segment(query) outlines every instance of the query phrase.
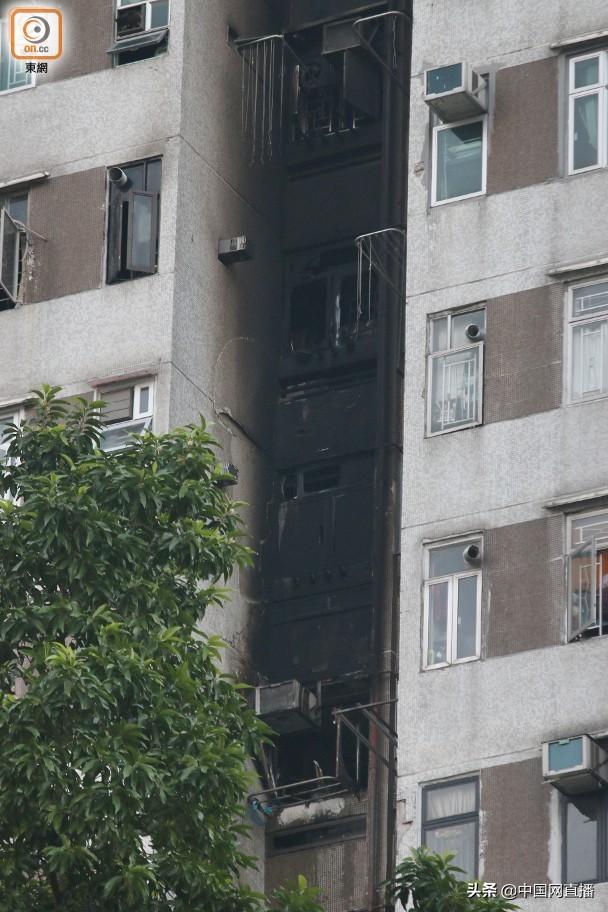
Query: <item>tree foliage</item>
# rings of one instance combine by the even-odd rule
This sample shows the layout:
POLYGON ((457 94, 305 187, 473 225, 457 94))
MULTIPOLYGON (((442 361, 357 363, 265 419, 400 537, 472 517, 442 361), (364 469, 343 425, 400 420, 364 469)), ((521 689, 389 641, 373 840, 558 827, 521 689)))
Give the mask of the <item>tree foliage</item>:
POLYGON ((468 884, 456 876, 465 872, 451 863, 453 856, 434 853, 423 847, 415 850, 397 866, 394 877, 387 886, 387 895, 392 901, 399 900, 405 909, 411 902, 411 908, 417 912, 505 912, 518 909, 515 905, 500 897, 470 896, 468 884))
MULTIPOLYGON (((58 389, 47 387, 35 394, 35 418, 11 430, 4 491, 14 498, 0 503, 0 912, 251 912, 262 909, 263 900, 242 884, 238 874, 254 862, 239 848, 243 831, 242 806, 249 787, 247 759, 268 734, 244 701, 239 684, 220 671, 221 642, 199 631, 207 606, 222 604, 225 595, 219 585, 250 558, 240 539, 237 506, 225 494, 213 442, 203 423, 162 436, 147 435, 120 455, 106 455, 98 446, 101 428, 98 402, 68 407, 57 399, 58 389)), ((305 882, 275 898, 281 912, 315 912, 316 904, 305 882)))

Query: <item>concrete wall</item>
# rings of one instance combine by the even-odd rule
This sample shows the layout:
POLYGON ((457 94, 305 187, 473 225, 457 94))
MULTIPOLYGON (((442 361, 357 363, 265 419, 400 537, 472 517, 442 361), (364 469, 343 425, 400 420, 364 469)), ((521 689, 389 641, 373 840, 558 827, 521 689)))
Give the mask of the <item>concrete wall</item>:
MULTIPOLYGON (((549 48, 550 43, 605 28, 605 8, 599 0, 546 0, 540 3, 461 0, 445 4, 416 0, 414 32, 408 228, 408 301, 406 343, 405 441, 400 674, 399 855, 420 842, 420 784, 481 771, 481 878, 514 882, 523 877, 561 882, 560 835, 557 793, 540 785, 540 744, 563 734, 607 731, 606 638, 565 644, 566 597, 561 556, 567 548, 564 516, 551 519, 544 505, 553 497, 604 485, 608 466, 608 401, 566 405, 563 393, 565 286, 549 274, 553 265, 588 260, 606 253, 605 233, 588 215, 608 200, 608 177, 604 171, 565 176, 564 59, 549 48), (489 119, 488 195, 429 209, 429 113, 422 99, 422 69, 464 59, 491 78, 492 94, 489 119), (482 660, 444 669, 421 672, 423 540, 485 530, 482 660), (426 439, 425 435, 427 315, 487 301, 486 365, 483 426, 426 439), (536 823, 521 796, 527 796, 538 812, 536 823)), ((518 900, 524 909, 557 910, 562 900, 518 900)), ((608 889, 600 884, 595 891, 608 904, 608 889)), ((584 908, 584 901, 569 900, 571 909, 584 908)))

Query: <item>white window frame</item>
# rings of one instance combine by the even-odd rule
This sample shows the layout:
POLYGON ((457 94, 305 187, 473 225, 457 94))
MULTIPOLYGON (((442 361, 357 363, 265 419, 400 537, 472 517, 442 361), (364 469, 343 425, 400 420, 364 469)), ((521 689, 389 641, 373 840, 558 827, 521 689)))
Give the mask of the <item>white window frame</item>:
POLYGON ((483 558, 483 537, 478 534, 464 538, 442 540, 425 545, 424 570, 423 651, 422 660, 423 671, 463 664, 479 660, 481 655, 481 614, 482 592, 482 566, 439 577, 430 577, 430 555, 433 550, 453 545, 462 545, 463 550, 470 543, 479 544, 483 558), (457 654, 457 641, 458 583, 460 579, 475 577, 477 581, 475 654, 464 658, 454 658, 457 654), (429 664, 428 660, 430 608, 430 587, 436 585, 448 582, 448 607, 446 645, 447 661, 429 664))
MULTIPOLYGON (((574 397, 573 371, 574 365, 574 332, 576 327, 587 324, 608 321, 608 305, 603 309, 587 315, 574 315, 574 294, 578 289, 590 287, 602 283, 608 283, 608 276, 597 276, 592 280, 574 283, 568 288, 566 296, 566 311, 568 350, 567 355, 566 398, 568 405, 576 405, 608 397, 608 390, 574 397)), ((605 356, 608 360, 608 349, 605 356)))
POLYGON ((487 114, 483 114, 452 123, 446 123, 438 122, 432 127, 431 200, 432 207, 439 206, 485 195, 487 182, 487 114), (482 151, 481 155, 482 163, 482 189, 471 193, 439 200, 437 198, 437 186, 438 174, 437 159, 438 133, 448 129, 452 129, 471 124, 477 122, 482 122, 482 151))
MULTIPOLYGON (((0 409, 0 423, 7 424, 13 423, 19 426, 24 419, 25 413, 23 406, 18 406, 13 408, 9 406, 5 408, 0 409)), ((2 440, 2 434, 0 434, 0 466, 3 473, 4 467, 4 459, 7 465, 11 465, 11 460, 7 459, 5 446, 2 440)), ((10 492, 3 493, 5 494, 0 493, 0 499, 14 503, 16 502, 16 498, 12 496, 10 492)))
POLYGON ((448 322, 447 334, 449 343, 451 336, 451 324, 453 316, 460 316, 466 313, 475 313, 481 310, 486 310, 485 305, 479 305, 469 310, 462 310, 430 314, 427 321, 427 373, 426 382, 427 392, 426 415, 426 437, 434 437, 481 425, 483 421, 484 367, 484 340, 477 342, 472 342, 468 345, 453 349, 449 348, 441 351, 431 352, 432 342, 433 323, 437 320, 447 318, 448 322), (448 355, 471 350, 476 348, 480 349, 478 372, 479 394, 475 418, 469 422, 459 424, 432 432, 433 384, 433 364, 436 359, 448 355))
MULTIPOLYGON (((29 78, 27 84, 4 89, 0 88, 0 94, 6 94, 28 90, 35 87, 36 83, 36 74, 32 72, 28 74, 29 78)), ((8 21, 6 20, 0 19, 0 58, 2 55, 2 37, 3 31, 8 37, 8 21)), ((26 61, 18 61, 9 54, 9 67, 15 68, 19 63, 23 63, 25 66, 26 61)))
MULTIPOLYGON (((570 596, 571 592, 570 577, 571 570, 570 561, 571 556, 586 544, 593 543, 593 553, 597 558, 597 552, 604 552, 608 550, 608 535, 590 535, 574 546, 573 541, 573 526, 577 521, 591 519, 597 516, 608 516, 608 507, 592 510, 573 513, 568 515, 566 531, 567 539, 567 577, 568 581, 566 605, 567 617, 567 638, 569 642, 578 639, 587 630, 598 629, 597 637, 608 637, 608 628, 603 631, 601 619, 601 600, 599 606, 599 613, 596 622, 581 631, 573 632, 571 622, 571 611, 570 596)), ((594 597, 597 598, 597 577, 596 572, 593 577, 594 583, 594 597)))
MULTIPOLYGON (((154 417, 155 395, 155 381, 151 379, 146 381, 130 384, 126 384, 126 386, 133 389, 133 417, 124 421, 113 423, 105 426, 104 430, 113 431, 127 430, 143 423, 142 433, 152 430, 154 417), (149 392, 148 409, 141 409, 141 393, 144 388, 148 388, 149 392)), ((128 445, 122 445, 111 447, 100 447, 107 453, 121 452, 128 448, 128 445)))
POLYGON ((608 163, 608 138, 606 134, 608 126, 607 120, 608 114, 608 51, 603 50, 577 55, 568 59, 568 174, 580 174, 606 167, 608 163), (577 98, 592 95, 598 95, 598 164, 574 169, 574 105, 577 98), (575 89, 574 84, 575 66, 578 62, 599 57, 599 82, 594 84, 575 89))
POLYGON ((146 7, 145 24, 143 31, 136 34, 142 34, 150 32, 154 32, 169 28, 171 13, 171 4, 170 0, 168 6, 167 21, 166 25, 153 28, 151 26, 153 0, 133 0, 133 2, 122 4, 116 0, 115 9, 115 41, 128 40, 136 35, 125 36, 124 39, 119 38, 117 32, 117 20, 118 12, 127 9, 141 6, 144 3, 146 7))

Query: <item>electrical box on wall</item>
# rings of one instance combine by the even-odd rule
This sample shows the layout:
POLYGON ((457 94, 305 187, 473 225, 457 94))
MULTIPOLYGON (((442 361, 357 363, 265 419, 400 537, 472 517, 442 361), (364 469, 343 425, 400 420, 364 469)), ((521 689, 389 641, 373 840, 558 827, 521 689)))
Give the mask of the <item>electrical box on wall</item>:
POLYGON ((424 100, 435 112, 443 122, 455 122, 484 113, 487 109, 486 93, 487 89, 486 81, 465 62, 429 69, 424 72, 424 100))
POLYGON ((554 785, 561 791, 567 794, 577 794, 596 790, 608 782, 608 756, 598 743, 587 734, 543 743, 543 778, 554 785))
POLYGON ((251 257, 251 247, 246 236, 237 236, 235 237, 220 240, 218 246, 218 259, 226 265, 250 259, 251 257))
POLYGON ((299 682, 295 680, 290 680, 275 684, 257 687, 255 691, 255 713, 275 730, 281 734, 307 730, 318 727, 320 723, 320 712, 316 696, 299 682))

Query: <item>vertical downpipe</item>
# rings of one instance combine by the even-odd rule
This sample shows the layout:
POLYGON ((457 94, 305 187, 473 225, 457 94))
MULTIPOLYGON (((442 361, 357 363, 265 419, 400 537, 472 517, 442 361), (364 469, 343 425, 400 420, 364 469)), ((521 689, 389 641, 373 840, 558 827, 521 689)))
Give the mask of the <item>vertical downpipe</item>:
MULTIPOLYGON (((374 513, 374 584, 372 620, 375 664, 371 698, 373 702, 393 700, 397 697, 397 665, 398 651, 400 522, 401 500, 403 372, 401 355, 405 302, 403 294, 397 294, 383 282, 379 302, 379 320, 378 333, 376 467, 374 513)), ((397 76, 404 90, 385 71, 384 80, 380 221, 379 228, 405 225, 407 176, 407 129, 411 24, 399 17, 398 33, 399 39, 397 76)), ((380 884, 392 873, 395 858, 396 784, 396 751, 371 725, 370 738, 372 745, 391 759, 390 771, 370 752, 368 794, 368 912, 381 906, 380 884)), ((378 711, 392 729, 396 731, 396 707, 394 703, 378 711)), ((385 39, 385 59, 390 62, 393 54, 392 32, 389 19, 385 39)), ((387 7, 410 15, 411 0, 393 0, 387 7)), ((391 266, 388 257, 384 267, 391 266)))

